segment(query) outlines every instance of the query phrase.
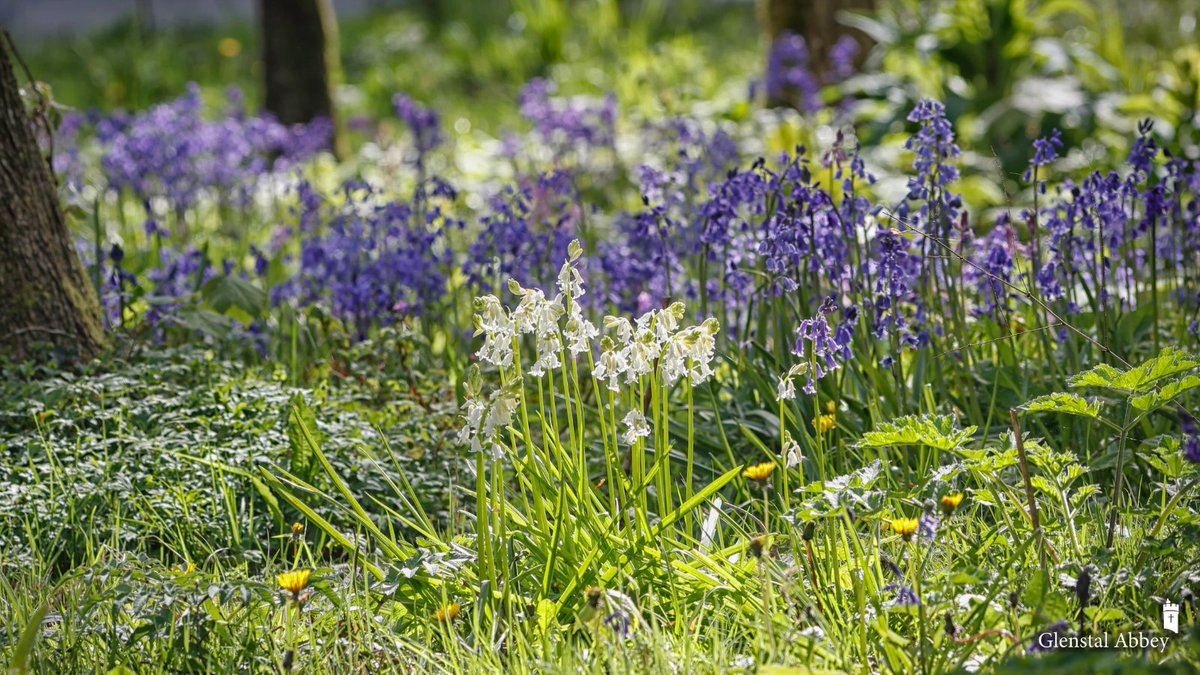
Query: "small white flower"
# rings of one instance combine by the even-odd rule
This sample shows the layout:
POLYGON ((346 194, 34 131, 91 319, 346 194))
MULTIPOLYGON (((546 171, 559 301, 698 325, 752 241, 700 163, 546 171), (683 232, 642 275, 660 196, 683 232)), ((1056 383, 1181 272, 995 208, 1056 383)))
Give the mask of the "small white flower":
POLYGON ((606 316, 603 323, 606 329, 613 332, 618 343, 625 344, 631 342, 633 335, 633 327, 629 320, 623 317, 606 316))
POLYGON ((600 356, 598 364, 593 374, 599 380, 607 380, 607 387, 614 392, 619 392, 619 376, 628 369, 628 365, 625 359, 625 350, 607 349, 600 356))
POLYGON ((777 401, 790 400, 794 400, 796 396, 795 384, 795 380, 808 371, 808 363, 797 363, 790 368, 780 379, 777 390, 777 401))
POLYGON ((647 329, 640 329, 634 339, 625 350, 625 357, 628 364, 626 372, 626 383, 633 383, 641 376, 653 373, 656 361, 662 353, 660 345, 655 341, 652 333, 647 329))
POLYGON ((551 301, 546 300, 541 290, 532 289, 525 292, 517 308, 513 313, 513 319, 520 334, 536 333, 540 335, 556 329, 558 320, 565 313, 558 297, 551 301))
POLYGON ((591 340, 595 339, 599 334, 595 326, 583 316, 578 305, 573 304, 570 318, 567 322, 563 333, 567 339, 567 348, 573 354, 581 354, 591 350, 591 340))
POLYGON ((493 295, 487 295, 475 299, 476 312, 475 317, 480 329, 483 333, 493 333, 504 328, 509 324, 510 320, 498 298, 493 295))
POLYGON ((570 262, 565 262, 560 270, 557 283, 558 287, 563 294, 569 296, 574 303, 581 297, 585 295, 585 291, 582 277, 578 270, 574 268, 570 262))
POLYGON ((796 396, 796 390, 794 382, 791 378, 785 375, 781 377, 777 386, 777 401, 794 400, 796 396))
POLYGON ((505 369, 512 365, 514 356, 513 347, 513 340, 515 336, 515 327, 511 322, 506 325, 485 333, 485 341, 478 354, 479 359, 505 369))
POLYGON ((798 466, 804 461, 804 456, 798 443, 785 430, 784 447, 784 463, 786 468, 790 469, 798 466))
POLYGON ((626 426, 626 430, 623 436, 625 443, 631 446, 635 444, 638 439, 646 437, 650 435, 651 430, 645 417, 640 411, 631 411, 624 417, 623 422, 626 426))
POLYGON ((505 390, 495 392, 492 398, 491 404, 484 419, 482 433, 486 438, 492 438, 496 432, 506 427, 512 422, 513 416, 518 407, 519 401, 517 396, 505 390))
POLYGON ((661 367, 664 378, 669 382, 674 382, 684 376, 688 371, 688 348, 686 344, 686 334, 680 334, 669 340, 662 351, 661 367))
POLYGON ((665 344, 678 327, 678 323, 685 310, 684 305, 679 302, 675 302, 669 307, 656 313, 654 324, 655 336, 660 344, 665 344))
POLYGON ((562 345, 557 333, 551 332, 540 336, 538 340, 538 359, 530 369, 529 373, 535 377, 541 377, 547 372, 557 368, 561 365, 559 354, 562 345))

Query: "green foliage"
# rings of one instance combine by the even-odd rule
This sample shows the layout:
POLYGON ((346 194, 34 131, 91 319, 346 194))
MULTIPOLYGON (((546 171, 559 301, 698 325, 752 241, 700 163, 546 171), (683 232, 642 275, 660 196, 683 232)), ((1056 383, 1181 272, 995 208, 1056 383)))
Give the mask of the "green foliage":
POLYGON ((1137 366, 1122 370, 1106 364, 1101 364, 1083 373, 1072 377, 1068 382, 1071 387, 1102 387, 1125 393, 1145 394, 1157 386, 1161 380, 1185 373, 1200 367, 1200 358, 1174 347, 1168 346, 1157 356, 1137 366))
POLYGON ((1021 408, 1028 412, 1055 412, 1086 417, 1097 418, 1099 414, 1099 403, 1095 401, 1089 401, 1083 397, 1069 393, 1056 392, 1035 398, 1021 408))
POLYGON ((901 417, 892 422, 879 423, 874 430, 864 433, 858 447, 879 448, 900 445, 920 445, 941 450, 955 450, 967 442, 978 429, 973 426, 963 429, 956 429, 954 417, 945 415, 922 415, 901 417))

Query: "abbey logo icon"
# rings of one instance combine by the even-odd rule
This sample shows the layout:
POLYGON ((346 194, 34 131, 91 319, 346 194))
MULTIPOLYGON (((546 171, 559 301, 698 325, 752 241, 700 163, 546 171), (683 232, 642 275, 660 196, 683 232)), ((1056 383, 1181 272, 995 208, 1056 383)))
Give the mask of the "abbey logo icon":
POLYGON ((1163 604, 1162 609, 1163 629, 1174 633, 1178 633, 1178 627, 1179 605, 1169 601, 1163 604))

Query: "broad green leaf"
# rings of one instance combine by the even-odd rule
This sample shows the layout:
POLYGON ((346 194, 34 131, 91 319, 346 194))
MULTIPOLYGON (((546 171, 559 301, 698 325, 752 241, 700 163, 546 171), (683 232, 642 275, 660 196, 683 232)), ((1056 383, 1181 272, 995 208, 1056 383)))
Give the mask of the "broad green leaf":
POLYGON ((1191 374, 1168 382, 1160 388, 1131 399, 1131 403, 1134 408, 1143 412, 1153 410, 1163 406, 1187 392, 1200 387, 1200 374, 1191 374))
POLYGON ((231 308, 236 308, 253 318, 260 317, 267 305, 267 297, 265 291, 249 281, 233 275, 223 275, 215 278, 204 285, 202 293, 203 297, 213 308, 222 313, 228 313, 231 308))
POLYGON ((1131 393, 1147 393, 1155 387, 1157 382, 1200 367, 1200 359, 1175 347, 1165 347, 1158 356, 1128 370, 1120 370, 1106 364, 1102 364, 1071 378, 1068 383, 1073 387, 1103 387, 1131 393))
POLYGON ((973 426, 963 429, 955 429, 953 416, 922 415, 902 417, 892 422, 881 423, 875 430, 864 434, 857 446, 877 448, 899 445, 920 445, 943 450, 952 450, 966 443, 978 428, 973 426))
POLYGON ((1112 387, 1115 379, 1122 375, 1122 371, 1107 364, 1099 364, 1091 369, 1075 375, 1069 378, 1068 385, 1074 388, 1091 387, 1112 387))
POLYGON ((1030 412, 1056 412, 1073 415, 1095 418, 1099 417, 1099 404, 1095 401, 1089 401, 1083 397, 1072 393, 1057 392, 1038 397, 1020 407, 1024 410, 1030 412))

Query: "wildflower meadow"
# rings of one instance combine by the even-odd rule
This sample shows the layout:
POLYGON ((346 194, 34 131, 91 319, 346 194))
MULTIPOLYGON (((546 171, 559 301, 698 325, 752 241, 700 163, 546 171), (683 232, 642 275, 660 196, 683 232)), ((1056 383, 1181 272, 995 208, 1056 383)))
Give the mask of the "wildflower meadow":
POLYGON ((345 3, 263 0, 221 17, 181 18, 189 4, 158 0, 93 25, 41 32, 36 1, 0 16, 0 357, 0 659, 12 673, 568 672, 609 673, 1192 673, 1200 669, 1200 55, 1197 1, 909 0, 532 0, 345 3))

